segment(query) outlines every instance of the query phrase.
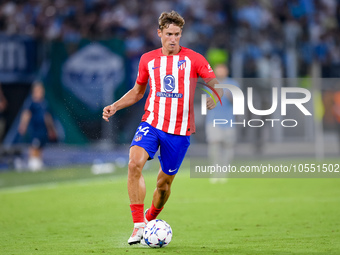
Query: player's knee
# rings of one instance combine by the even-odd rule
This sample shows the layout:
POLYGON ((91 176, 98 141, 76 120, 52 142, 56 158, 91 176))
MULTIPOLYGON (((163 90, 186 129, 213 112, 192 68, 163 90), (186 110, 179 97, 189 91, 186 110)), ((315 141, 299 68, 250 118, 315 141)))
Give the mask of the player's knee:
POLYGON ((143 165, 139 162, 135 160, 131 159, 130 160, 128 166, 129 175, 130 174, 137 176, 140 176, 142 171, 143 165))
POLYGON ((158 181, 157 184, 157 189, 158 193, 162 196, 166 196, 165 195, 170 192, 170 182, 164 181, 166 182, 162 181, 158 181))

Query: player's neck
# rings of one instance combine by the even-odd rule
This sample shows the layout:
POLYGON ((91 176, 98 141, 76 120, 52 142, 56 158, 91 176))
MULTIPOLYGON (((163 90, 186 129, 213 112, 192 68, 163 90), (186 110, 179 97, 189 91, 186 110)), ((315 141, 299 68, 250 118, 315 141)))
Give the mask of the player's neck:
POLYGON ((169 51, 163 47, 162 48, 161 50, 162 54, 167 56, 174 55, 178 54, 181 50, 182 47, 180 46, 179 45, 178 49, 177 49, 173 51, 169 51))

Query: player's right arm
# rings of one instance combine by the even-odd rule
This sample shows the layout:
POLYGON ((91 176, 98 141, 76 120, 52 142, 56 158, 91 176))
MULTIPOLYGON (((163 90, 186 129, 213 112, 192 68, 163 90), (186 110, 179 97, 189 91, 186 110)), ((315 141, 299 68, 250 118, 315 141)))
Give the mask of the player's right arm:
POLYGON ((133 88, 130 90, 122 97, 117 101, 110 105, 106 106, 103 110, 102 118, 106 121, 109 122, 109 118, 114 115, 117 111, 130 106, 142 99, 145 93, 146 89, 147 86, 143 85, 140 85, 136 82, 133 88))
POLYGON ((29 109, 25 109, 22 113, 20 118, 20 122, 18 127, 18 131, 20 135, 24 135, 25 134, 31 118, 32 114, 30 110, 29 109))
POLYGON ((130 106, 142 99, 145 93, 149 76, 147 65, 148 60, 147 59, 145 54, 141 57, 138 69, 138 73, 136 81, 134 87, 125 94, 124 96, 114 103, 110 105, 105 107, 103 110, 103 119, 108 122, 110 117, 114 115, 117 111, 130 106))

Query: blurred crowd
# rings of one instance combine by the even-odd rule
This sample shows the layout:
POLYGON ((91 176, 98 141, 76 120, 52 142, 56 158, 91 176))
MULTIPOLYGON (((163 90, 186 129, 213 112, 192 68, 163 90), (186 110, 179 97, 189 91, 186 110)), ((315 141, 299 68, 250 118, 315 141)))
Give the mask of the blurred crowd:
POLYGON ((211 48, 222 49, 227 58, 234 50, 240 50, 247 66, 245 76, 253 76, 252 66, 258 59, 267 57, 274 54, 280 56, 283 62, 287 60, 287 49, 292 48, 298 51, 299 74, 303 75, 307 66, 316 58, 326 68, 323 72, 324 77, 331 77, 335 74, 329 66, 340 65, 340 0, 226 0, 176 0, 172 1, 152 0, 52 0, 41 1, 33 0, 5 1, 0 2, 0 32, 8 34, 23 34, 46 40, 58 40, 77 43, 81 38, 104 39, 115 37, 122 38, 125 42, 127 55, 139 55, 146 51, 160 46, 156 33, 158 16, 164 11, 175 10, 184 16, 186 22, 182 39, 182 44, 204 54, 211 48))
MULTIPOLYGON (((270 108, 271 86, 277 86, 269 82, 264 82, 267 78, 288 77, 292 78, 312 76, 312 63, 317 63, 317 74, 325 78, 340 77, 340 0, 172 0, 60 0, 0 0, 0 39, 5 41, 15 35, 27 36, 36 39, 39 45, 38 53, 40 59, 48 60, 49 56, 48 47, 40 47, 40 45, 49 46, 51 41, 60 41, 76 49, 81 39, 100 40, 120 39, 125 47, 125 58, 131 77, 127 77, 126 86, 134 82, 140 56, 147 51, 160 47, 160 40, 157 35, 158 18, 162 12, 176 10, 186 19, 180 44, 206 56, 210 64, 215 68, 221 64, 228 65, 232 78, 262 78, 252 85, 257 86, 257 108, 266 109, 270 108), (278 69, 279 73, 272 75, 278 69)), ((334 90, 340 90, 340 84, 334 87, 321 85, 325 102, 329 102, 324 119, 330 123, 335 120, 340 134, 340 95, 334 96, 334 90)), ((14 102, 0 93, 0 140, 15 120, 4 110, 13 109, 14 102)), ((23 96, 29 89, 18 86, 17 90, 11 92, 8 85, 7 95, 15 94, 16 98, 19 90, 23 96)), ((43 72, 45 67, 42 63, 47 61, 37 61, 38 68, 43 72)), ((21 103, 16 103, 17 110, 10 112, 14 116, 19 110, 21 103)), ((239 84, 242 89, 248 86, 243 79, 239 84)), ((260 141, 263 134, 250 134, 260 141)), ((5 49, 0 44, 0 52, 5 56, 5 49)), ((124 127, 119 131, 121 135, 128 130, 124 127)), ((133 119, 127 113, 121 118, 133 119)), ((97 137, 98 129, 92 132, 97 137)), ((256 148, 260 148, 262 144, 256 144, 256 148)), ((128 133, 119 137, 128 137, 128 133)), ((246 132, 241 136, 247 138, 246 132)))

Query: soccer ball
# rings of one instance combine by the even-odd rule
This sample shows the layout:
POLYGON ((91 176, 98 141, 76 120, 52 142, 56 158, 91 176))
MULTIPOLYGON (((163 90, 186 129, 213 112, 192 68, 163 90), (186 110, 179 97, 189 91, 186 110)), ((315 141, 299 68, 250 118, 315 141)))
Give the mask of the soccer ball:
POLYGON ((157 219, 156 219, 147 223, 147 224, 144 229, 143 236, 145 243, 149 246, 153 248, 161 248, 167 246, 170 242, 172 238, 172 230, 169 224, 163 220, 157 219))

